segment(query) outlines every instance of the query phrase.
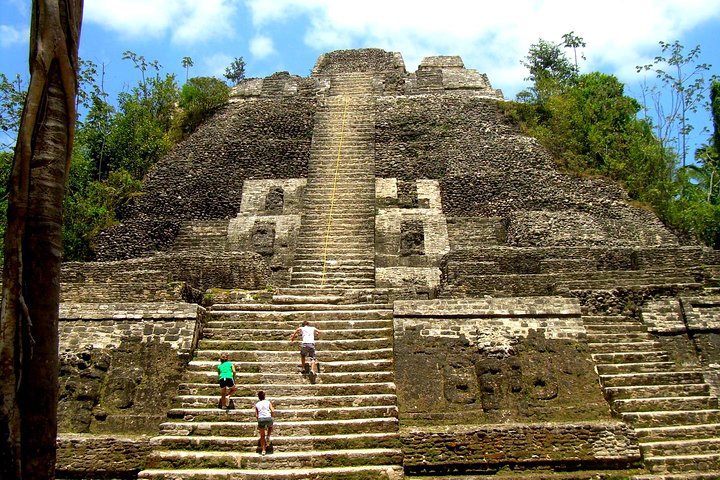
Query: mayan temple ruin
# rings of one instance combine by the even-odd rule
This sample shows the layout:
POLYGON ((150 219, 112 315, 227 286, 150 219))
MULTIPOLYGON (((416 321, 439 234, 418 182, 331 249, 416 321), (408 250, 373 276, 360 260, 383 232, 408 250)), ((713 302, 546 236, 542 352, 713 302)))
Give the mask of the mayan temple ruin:
POLYGON ((630 202, 625 191, 609 180, 563 174, 546 151, 502 114, 503 96, 482 73, 466 68, 459 56, 426 57, 413 73, 408 71, 401 55, 377 49, 333 51, 319 57, 308 78, 283 72, 239 84, 229 102, 162 160, 145 179, 143 195, 125 210, 123 222, 102 234, 94 263, 63 263, 60 317, 60 392, 57 478, 95 479, 232 480, 564 479, 719 479, 720 471, 720 253, 677 237, 647 208, 630 202), (299 346, 288 339, 305 319, 323 332, 317 344, 320 373, 314 377, 299 370, 299 346), (263 389, 276 408, 272 454, 260 456, 253 405, 263 389), (220 409, 217 365, 221 352, 227 352, 237 371, 234 409, 220 409))

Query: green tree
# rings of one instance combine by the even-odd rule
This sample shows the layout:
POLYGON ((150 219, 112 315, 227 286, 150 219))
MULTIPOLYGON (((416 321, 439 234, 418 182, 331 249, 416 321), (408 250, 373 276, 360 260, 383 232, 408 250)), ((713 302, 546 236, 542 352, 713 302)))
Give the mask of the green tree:
POLYGON ((98 112, 98 121, 93 125, 98 129, 87 137, 94 136, 95 142, 91 148, 93 153, 102 152, 102 164, 95 158, 100 177, 105 178, 109 172, 123 168, 138 179, 142 179, 152 165, 170 150, 173 144, 170 133, 178 99, 178 88, 173 74, 162 77, 158 74, 148 78, 128 92, 122 92, 118 97, 118 108, 111 119, 107 135, 102 129, 107 126, 104 122, 106 113, 100 105, 98 112), (104 140, 104 144, 98 144, 104 140))
POLYGON ((230 89, 223 81, 213 77, 194 77, 187 82, 182 88, 180 94, 179 106, 182 112, 177 116, 177 123, 182 135, 186 135, 194 131, 201 122, 218 107, 226 103, 229 97, 230 89))
POLYGON ((238 85, 245 77, 245 68, 246 64, 243 57, 236 57, 226 69, 224 74, 225 78, 229 80, 234 85, 238 85))
MULTIPOLYGON (((567 33, 562 36, 564 42, 563 45, 566 48, 572 48, 574 57, 574 64, 576 72, 579 72, 577 52, 577 49, 581 47, 586 47, 586 43, 585 43, 583 38, 578 36, 574 35, 574 31, 570 31, 572 32, 567 33)), ((585 59, 583 53, 580 58, 585 59)))
POLYGON ((182 67, 186 69, 186 82, 188 81, 189 75, 189 68, 193 66, 194 66, 194 64, 192 58, 188 56, 184 56, 181 61, 182 67))
POLYGON ((705 75, 712 66, 705 63, 698 63, 701 52, 700 45, 685 53, 685 47, 676 40, 672 43, 660 42, 661 52, 652 63, 635 67, 638 72, 653 72, 660 85, 646 85, 643 89, 644 106, 647 118, 653 123, 658 138, 664 146, 676 148, 682 166, 686 165, 689 148, 688 137, 694 128, 689 119, 689 114, 697 112, 699 108, 704 107, 705 93, 707 88, 705 75), (648 106, 648 101, 652 102, 652 106, 648 106))
POLYGON ((21 113, 27 92, 27 87, 19 74, 16 74, 15 79, 11 81, 7 78, 5 74, 0 73, 0 129, 4 135, 0 141, 0 149, 10 149, 14 147, 20 122, 21 113))
POLYGON ((522 92, 518 95, 519 99, 536 103, 541 103, 551 96, 561 93, 577 76, 577 68, 572 64, 558 44, 541 39, 536 44, 532 44, 526 57, 520 62, 529 70, 529 76, 525 79, 533 82, 533 86, 528 90, 522 92))

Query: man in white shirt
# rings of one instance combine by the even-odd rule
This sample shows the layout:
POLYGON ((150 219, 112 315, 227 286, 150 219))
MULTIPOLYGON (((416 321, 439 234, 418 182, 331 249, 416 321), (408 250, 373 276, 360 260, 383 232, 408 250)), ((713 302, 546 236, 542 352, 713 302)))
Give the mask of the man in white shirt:
POLYGON ((307 320, 302 322, 302 326, 297 328, 291 336, 290 341, 293 342, 299 333, 301 336, 301 348, 300 352, 301 358, 301 364, 303 373, 307 372, 306 357, 310 359, 310 372, 312 376, 317 375, 317 364, 315 348, 315 338, 321 336, 321 331, 310 325, 307 320))

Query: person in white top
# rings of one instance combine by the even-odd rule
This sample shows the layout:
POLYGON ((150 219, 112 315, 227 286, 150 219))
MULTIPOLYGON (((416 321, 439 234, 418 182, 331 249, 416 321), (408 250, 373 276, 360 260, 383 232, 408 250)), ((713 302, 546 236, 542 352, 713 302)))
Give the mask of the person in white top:
POLYGON ((272 432, 274 408, 271 402, 265 398, 266 396, 264 391, 258 391, 258 397, 259 401, 255 404, 255 412, 258 423, 258 428, 260 443, 261 455, 265 455, 267 447, 271 445, 270 436, 272 432))
POLYGON ((321 335, 321 331, 314 327, 309 325, 307 320, 303 321, 302 326, 297 328, 291 336, 290 341, 293 342, 299 333, 301 336, 301 351, 300 349, 302 373, 307 373, 306 358, 310 358, 310 373, 313 375, 317 375, 317 363, 315 347, 315 339, 321 335))

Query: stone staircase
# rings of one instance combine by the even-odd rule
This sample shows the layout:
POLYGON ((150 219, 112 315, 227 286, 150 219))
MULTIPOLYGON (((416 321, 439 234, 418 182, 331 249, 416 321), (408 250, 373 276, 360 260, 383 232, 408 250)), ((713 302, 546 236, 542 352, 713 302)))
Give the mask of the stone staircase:
POLYGON ((212 309, 196 354, 188 369, 174 408, 168 414, 169 420, 161 426, 161 436, 152 439, 154 450, 146 469, 138 475, 144 479, 402 479, 402 454, 400 449, 392 351, 392 312, 388 305, 363 304, 345 305, 297 303, 297 299, 287 294, 286 305, 249 304, 215 305, 212 309), (317 344, 320 374, 313 379, 300 373, 298 345, 287 340, 303 320, 308 320, 323 332, 317 344), (258 440, 253 408, 258 390, 264 390, 276 409, 273 437, 274 453, 262 456, 255 452, 258 440), (218 410, 219 391, 216 368, 219 355, 226 350, 236 367, 238 390, 234 397, 235 410, 218 410))
POLYGON ((373 287, 375 282, 374 249, 375 182, 374 169, 374 98, 372 94, 372 74, 334 74, 331 79, 329 94, 324 105, 316 113, 305 199, 305 214, 302 220, 291 278, 291 287, 335 287, 354 288, 373 287))
POLYGON ((588 336, 588 341, 604 393, 614 412, 634 428, 639 439, 645 467, 651 474, 635 477, 635 480, 720 478, 720 412, 717 398, 710 395, 710 387, 705 381, 701 372, 692 370, 678 370, 668 355, 651 336, 643 324, 630 318, 618 316, 584 316, 583 320, 588 336))

